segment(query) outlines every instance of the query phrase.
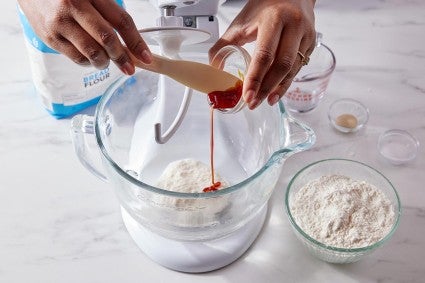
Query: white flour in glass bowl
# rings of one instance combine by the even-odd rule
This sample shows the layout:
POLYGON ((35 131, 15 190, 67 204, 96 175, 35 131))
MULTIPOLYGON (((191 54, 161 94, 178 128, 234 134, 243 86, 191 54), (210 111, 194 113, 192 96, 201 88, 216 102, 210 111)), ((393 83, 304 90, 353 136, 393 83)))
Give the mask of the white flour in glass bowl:
POLYGON ((341 248, 358 248, 365 247, 377 242, 387 235, 393 226, 395 219, 395 215, 394 208, 391 202, 383 192, 373 185, 364 181, 358 181, 342 175, 325 175, 308 183, 295 194, 291 207, 292 214, 296 222, 309 236, 326 245, 341 248))

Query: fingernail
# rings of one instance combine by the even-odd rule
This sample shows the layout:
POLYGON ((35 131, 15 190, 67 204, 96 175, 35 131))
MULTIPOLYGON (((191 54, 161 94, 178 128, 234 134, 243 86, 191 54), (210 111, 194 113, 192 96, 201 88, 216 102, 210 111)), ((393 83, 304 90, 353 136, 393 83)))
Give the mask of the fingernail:
POLYGON ((143 50, 142 54, 141 52, 142 61, 147 64, 153 63, 152 62, 152 54, 147 50, 143 50))
POLYGON ((261 101, 256 98, 253 98, 248 104, 249 109, 253 110, 254 109, 259 105, 261 101))
POLYGON ((275 104, 280 100, 280 96, 277 94, 272 94, 270 98, 268 100, 270 106, 271 104, 271 106, 275 104))
POLYGON ((245 93, 244 98, 244 99, 249 105, 250 103, 254 98, 255 94, 256 93, 252 90, 249 90, 245 93))
POLYGON ((126 62, 122 65, 121 70, 127 75, 131 75, 133 74, 135 70, 133 65, 128 62, 126 62))

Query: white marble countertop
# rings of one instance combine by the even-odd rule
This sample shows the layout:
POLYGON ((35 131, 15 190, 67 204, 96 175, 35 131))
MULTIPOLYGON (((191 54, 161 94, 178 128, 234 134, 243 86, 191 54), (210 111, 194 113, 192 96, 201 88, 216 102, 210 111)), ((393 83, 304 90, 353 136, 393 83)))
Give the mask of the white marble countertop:
MULTIPOLYGON (((73 150, 69 133, 70 119, 56 120, 47 114, 32 89, 28 60, 14 1, 2 1, 0 21, 1 62, 0 81, 0 282, 202 282, 298 282, 423 282, 425 277, 425 86, 425 2, 418 0, 390 0, 336 1, 324 0, 317 3, 316 16, 317 29, 324 34, 324 40, 336 53, 337 67, 325 97, 317 109, 307 114, 297 116, 313 127, 318 137, 315 147, 311 150, 289 158, 270 202, 271 212, 265 227, 254 245, 237 262, 217 271, 201 274, 188 274, 172 271, 155 264, 137 248, 123 226, 118 203, 110 187, 93 176, 80 165, 73 150), (335 265, 322 262, 310 255, 294 237, 284 211, 284 194, 288 182, 295 172, 310 162, 329 157, 349 158, 367 163, 387 176, 399 191, 403 211, 400 226, 391 240, 379 250, 357 263, 346 265, 335 265), (378 137, 382 132, 392 128, 406 129, 421 142, 418 159, 408 165, 393 166, 381 159, 376 148, 378 137), (362 101, 370 110, 370 119, 365 129, 353 135, 339 134, 330 127, 327 118, 327 110, 331 102, 341 97, 351 97, 362 101)), ((139 24, 153 18, 153 14, 147 15, 146 1, 126 0, 128 9, 139 24)), ((237 13, 240 2, 226 3, 221 11, 223 27, 237 13)))

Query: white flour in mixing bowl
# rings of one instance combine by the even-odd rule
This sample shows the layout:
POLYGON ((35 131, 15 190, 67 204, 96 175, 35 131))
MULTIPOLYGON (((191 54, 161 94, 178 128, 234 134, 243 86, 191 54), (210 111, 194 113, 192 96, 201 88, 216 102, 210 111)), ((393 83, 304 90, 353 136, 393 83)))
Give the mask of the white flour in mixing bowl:
MULTIPOLYGON (((217 221, 221 213, 229 204, 228 196, 224 195, 201 198, 181 198, 164 195, 156 197, 155 202, 159 203, 164 206, 176 211, 176 225, 185 226, 199 226, 208 225, 213 221, 217 221)), ((199 161, 192 159, 183 159, 172 162, 167 166, 157 182, 156 186, 163 189, 176 192, 191 193, 203 193, 203 189, 211 185, 211 170, 209 166, 199 161)), ((227 182, 222 179, 218 174, 215 174, 215 181, 221 182, 221 189, 228 186, 227 182)))
MULTIPOLYGON (((202 193, 204 188, 211 186, 211 167, 199 161, 192 159, 183 159, 169 163, 157 182, 156 186, 171 191, 189 193, 202 193)), ((217 173, 214 176, 215 181, 219 181, 223 184, 220 188, 226 187, 225 183, 217 173)))
POLYGON ((346 176, 338 175, 327 175, 314 180, 308 183, 298 191, 295 195, 291 205, 291 212, 296 222, 309 236, 326 245, 342 248, 358 248, 368 246, 380 240, 388 234, 394 223, 395 219, 395 215, 393 205, 383 192, 373 185, 363 181, 354 180, 346 176))

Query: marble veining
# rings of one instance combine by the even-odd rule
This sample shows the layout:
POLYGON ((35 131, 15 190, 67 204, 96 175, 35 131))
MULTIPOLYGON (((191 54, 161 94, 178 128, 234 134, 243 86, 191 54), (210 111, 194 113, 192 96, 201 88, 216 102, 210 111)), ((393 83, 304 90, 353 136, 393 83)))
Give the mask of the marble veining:
MULTIPOLYGON (((4 1, 0 14, 0 39, 2 43, 0 80, 0 282, 278 282, 367 282, 425 282, 425 192, 423 188, 425 183, 425 40, 424 36, 425 4, 423 0, 404 0, 338 1, 317 1, 316 18, 317 30, 324 34, 324 41, 336 54, 337 66, 324 98, 316 109, 308 113, 292 115, 311 126, 317 134, 317 143, 311 150, 292 156, 287 160, 272 198, 266 224, 253 246, 235 263, 217 271, 203 274, 183 274, 166 269, 148 259, 132 241, 122 223, 119 206, 111 185, 98 180, 79 164, 71 143, 69 119, 57 120, 48 115, 33 91, 28 59, 14 1, 4 1), (283 207, 284 195, 289 181, 296 172, 312 161, 334 157, 350 158, 367 163, 388 177, 398 191, 402 204, 402 215, 399 227, 392 239, 376 252, 359 262, 347 265, 332 265, 319 261, 307 252, 293 234, 283 207), (380 157, 376 147, 381 132, 394 128, 407 130, 417 138, 421 144, 417 160, 402 166, 393 166, 380 157), (370 119, 365 128, 355 134, 347 135, 335 131, 329 124, 326 111, 335 99, 351 97, 364 103, 370 109, 370 119)), ((125 0, 128 10, 140 27, 152 26, 156 13, 147 1, 125 0)), ((221 32, 230 23, 244 2, 228 0, 220 10, 221 32)), ((93 116, 93 107, 83 112, 93 116)))

